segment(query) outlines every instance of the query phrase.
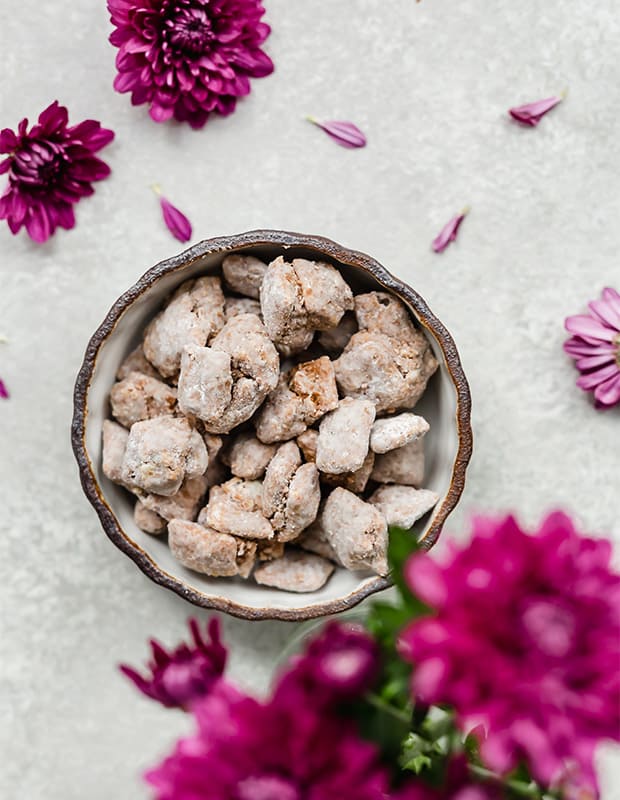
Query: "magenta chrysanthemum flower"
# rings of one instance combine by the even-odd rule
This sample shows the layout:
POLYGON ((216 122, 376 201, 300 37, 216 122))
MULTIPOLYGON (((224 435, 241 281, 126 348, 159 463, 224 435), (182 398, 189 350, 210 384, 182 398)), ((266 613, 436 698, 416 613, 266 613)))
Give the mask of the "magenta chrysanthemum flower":
POLYGON ((17 133, 7 128, 0 132, 0 153, 9 154, 0 164, 0 174, 8 173, 8 187, 0 199, 0 219, 6 219, 11 231, 15 235, 24 225, 29 236, 36 242, 45 242, 59 226, 69 230, 75 226, 74 205, 83 197, 93 194, 92 183, 109 176, 110 168, 94 154, 113 140, 114 131, 102 128, 98 121, 86 120, 77 125, 68 127, 68 110, 55 101, 39 115, 38 122, 28 131, 28 119, 23 119, 19 124, 17 133))
POLYGON ((177 121, 186 121, 194 128, 202 128, 211 113, 226 115, 234 112, 237 99, 250 93, 250 78, 267 77, 273 70, 272 60, 259 48, 270 34, 270 26, 260 21, 265 11, 260 0, 108 0, 108 7, 115 30, 110 37, 111 43, 120 49, 115 62, 119 72, 113 84, 118 92, 131 92, 133 105, 150 104, 150 116, 159 123, 174 117, 177 121))
POLYGON ((147 774, 147 781, 154 787, 157 800, 384 800, 387 796, 387 775, 378 762, 378 752, 374 746, 360 739, 351 723, 309 703, 297 707, 274 698, 263 704, 241 693, 222 679, 205 699, 193 708, 199 729, 193 737, 180 740, 171 756, 147 774))
POLYGON ((595 781, 592 763, 593 748, 602 738, 617 738, 620 727, 620 690, 617 666, 620 661, 620 577, 610 571, 611 546, 608 541, 585 538, 576 533, 569 518, 559 512, 548 516, 535 536, 523 532, 511 516, 501 521, 476 519, 473 542, 464 549, 453 548, 448 561, 442 567, 427 555, 415 555, 406 566, 406 579, 414 591, 435 610, 435 615, 413 622, 400 638, 401 654, 415 665, 412 688, 415 695, 426 702, 453 704, 463 730, 482 724, 487 733, 480 752, 491 769, 504 773, 525 759, 535 777, 546 786, 571 774, 573 780, 587 781, 595 797, 595 781))
POLYGON ((193 639, 193 645, 189 646, 183 643, 170 653, 156 641, 151 640, 152 660, 147 666, 151 674, 145 677, 129 666, 121 665, 120 669, 136 686, 142 693, 168 707, 188 708, 197 700, 207 695, 224 671, 227 658, 227 649, 221 644, 219 622, 217 618, 211 618, 208 625, 209 642, 204 642, 196 619, 190 619, 189 624, 193 639))
POLYGON ((276 696, 284 702, 294 704, 307 702, 328 706, 359 697, 372 687, 378 675, 379 667, 379 650, 375 641, 361 626, 331 622, 318 635, 309 642, 304 653, 292 661, 288 669, 281 677, 276 690, 276 696))
POLYGON ((603 288, 601 299, 589 303, 590 314, 574 315, 565 319, 565 328, 574 335, 564 343, 564 348, 576 361, 576 366, 582 374, 576 384, 584 390, 593 392, 597 406, 602 408, 614 406, 620 402, 620 295, 614 288, 603 288))

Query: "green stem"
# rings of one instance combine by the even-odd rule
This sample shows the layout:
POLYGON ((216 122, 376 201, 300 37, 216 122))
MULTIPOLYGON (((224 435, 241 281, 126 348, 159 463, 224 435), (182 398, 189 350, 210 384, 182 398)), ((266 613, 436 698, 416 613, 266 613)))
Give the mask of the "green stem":
POLYGON ((367 693, 366 698, 367 702, 371 705, 385 713, 388 714, 408 726, 411 724, 411 715, 404 711, 402 711, 389 704, 385 703, 380 697, 372 693, 367 693))
POLYGON ((535 798, 537 800, 541 800, 544 796, 543 792, 538 786, 529 784, 529 785, 513 780, 506 780, 495 773, 483 767, 469 763, 469 768, 472 773, 478 777, 488 780, 492 780, 502 784, 521 797, 535 798))

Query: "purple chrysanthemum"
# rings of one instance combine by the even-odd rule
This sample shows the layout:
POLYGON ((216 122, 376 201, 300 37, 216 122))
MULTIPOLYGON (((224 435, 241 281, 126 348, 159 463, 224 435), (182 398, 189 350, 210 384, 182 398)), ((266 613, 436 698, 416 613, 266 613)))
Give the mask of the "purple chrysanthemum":
POLYGON ((0 132, 0 153, 9 154, 0 164, 0 174, 8 173, 8 187, 0 199, 0 219, 6 219, 11 231, 15 235, 24 225, 29 236, 36 242, 45 242, 59 226, 69 230, 75 226, 74 205, 83 197, 93 194, 92 183, 109 176, 110 168, 94 154, 113 140, 114 131, 102 128, 98 121, 86 120, 77 125, 68 127, 68 110, 55 101, 39 115, 38 122, 28 131, 28 119, 23 119, 19 124, 17 133, 7 128, 0 132))
POLYGON ((614 288, 604 288, 600 299, 589 303, 590 314, 573 315, 565 319, 565 328, 574 335, 564 343, 564 348, 576 361, 576 366, 582 374, 577 381, 577 385, 585 391, 593 391, 596 405, 602 408, 614 406, 620 402, 620 295, 614 288))
POLYGON ((211 113, 226 115, 234 112, 237 99, 250 93, 250 78, 267 77, 273 70, 273 63, 267 54, 260 49, 270 32, 270 26, 260 21, 265 11, 260 0, 108 0, 108 7, 115 30, 110 37, 111 43, 120 49, 116 61, 118 72, 113 87, 120 92, 131 92, 133 105, 150 104, 150 116, 159 123, 173 117, 179 121, 186 121, 194 128, 202 128, 211 113))
POLYGON ((276 696, 291 704, 308 702, 329 706, 357 698, 372 687, 379 670, 379 650, 375 641, 361 626, 331 622, 314 638, 308 643, 304 653, 292 661, 288 669, 281 677, 276 688, 276 696))
POLYGON ((441 567, 427 555, 415 555, 406 565, 406 577, 413 590, 435 610, 435 615, 413 622, 400 638, 402 656, 414 664, 413 693, 426 702, 453 704, 464 730, 481 724, 487 732, 480 752, 491 769, 504 773, 525 759, 535 777, 545 785, 570 778, 590 785, 592 797, 597 793, 592 761, 594 747, 602 738, 617 738, 620 727, 620 692, 617 665, 620 661, 620 577, 610 571, 611 546, 607 541, 581 537, 565 514, 549 514, 535 536, 523 532, 511 516, 501 521, 476 519, 473 541, 464 549, 453 548, 448 562, 441 567))
POLYGON ((204 642, 196 619, 190 619, 189 623, 194 645, 180 644, 174 651, 169 652, 156 641, 151 640, 152 660, 147 666, 151 674, 145 677, 129 666, 121 665, 120 669, 136 686, 142 693, 168 707, 188 708, 197 700, 207 695, 224 671, 227 657, 227 649, 221 644, 219 622, 217 618, 211 618, 208 625, 209 642, 204 642))
POLYGON ((261 703, 241 693, 222 679, 202 702, 193 707, 199 731, 193 736, 178 742, 172 755, 147 774, 147 781, 154 787, 157 800, 384 800, 387 796, 387 775, 378 762, 378 752, 374 746, 361 740, 350 722, 309 703, 296 707, 275 697, 266 703, 261 703))

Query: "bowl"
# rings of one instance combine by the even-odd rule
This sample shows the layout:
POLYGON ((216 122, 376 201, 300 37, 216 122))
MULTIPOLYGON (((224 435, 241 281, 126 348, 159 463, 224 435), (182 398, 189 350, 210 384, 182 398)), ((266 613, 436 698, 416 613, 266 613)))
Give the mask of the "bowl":
POLYGON ((374 259, 322 237, 271 230, 260 230, 231 236, 208 239, 153 267, 117 300, 91 338, 75 385, 72 442, 84 492, 97 512, 104 532, 149 578, 196 605, 217 610, 248 619, 303 620, 344 611, 391 585, 389 579, 338 570, 321 590, 310 594, 299 594, 261 587, 250 581, 211 578, 189 570, 174 560, 165 540, 142 532, 133 521, 133 504, 128 493, 102 475, 101 425, 108 416, 108 397, 118 367, 126 355, 139 343, 142 331, 171 291, 188 279, 216 271, 229 253, 250 253, 268 261, 279 255, 324 260, 338 268, 355 292, 377 290, 390 291, 402 301, 426 333, 440 366, 415 410, 427 418, 432 426, 426 442, 427 474, 424 486, 437 492, 441 498, 432 512, 417 523, 413 531, 427 549, 435 543, 446 519, 461 496, 472 448, 469 389, 452 336, 414 290, 394 276, 374 259))

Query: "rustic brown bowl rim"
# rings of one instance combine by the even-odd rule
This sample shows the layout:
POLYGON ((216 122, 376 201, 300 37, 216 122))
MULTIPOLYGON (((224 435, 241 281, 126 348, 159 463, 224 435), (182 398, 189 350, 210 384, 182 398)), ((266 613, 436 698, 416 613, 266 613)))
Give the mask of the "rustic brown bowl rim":
POLYGON ((472 453, 473 437, 471 426, 471 395, 455 343, 445 326, 431 311, 423 298, 409 286, 393 275, 375 259, 361 252, 349 249, 325 237, 277 230, 253 230, 245 233, 206 239, 178 254, 155 265, 117 299, 89 341, 74 388, 74 410, 71 435, 74 454, 77 461, 83 491, 97 513, 104 531, 111 541, 133 561, 148 578, 184 598, 194 605, 223 612, 248 620, 269 620, 300 621, 337 613, 350 609, 372 594, 389 587, 392 582, 387 578, 376 577, 346 596, 317 604, 293 609, 248 607, 225 598, 209 596, 193 588, 161 569, 145 551, 127 537, 103 495, 85 446, 85 431, 88 393, 99 351, 124 311, 141 295, 165 275, 187 267, 206 256, 218 252, 234 251, 251 246, 301 247, 311 249, 340 263, 367 271, 384 287, 404 299, 414 308, 421 325, 429 330, 440 347, 457 396, 456 416, 458 447, 448 491, 423 539, 423 546, 428 549, 436 542, 446 519, 456 505, 464 489, 466 470, 472 453))

